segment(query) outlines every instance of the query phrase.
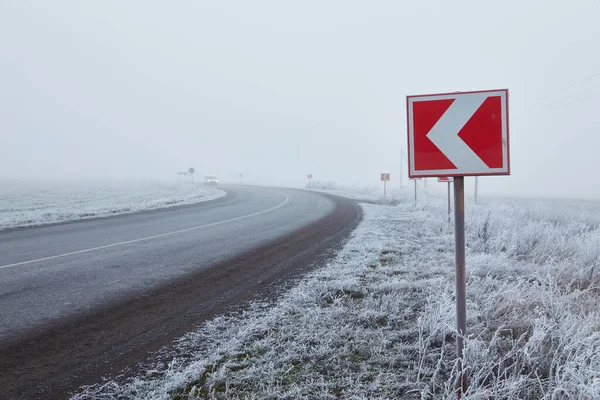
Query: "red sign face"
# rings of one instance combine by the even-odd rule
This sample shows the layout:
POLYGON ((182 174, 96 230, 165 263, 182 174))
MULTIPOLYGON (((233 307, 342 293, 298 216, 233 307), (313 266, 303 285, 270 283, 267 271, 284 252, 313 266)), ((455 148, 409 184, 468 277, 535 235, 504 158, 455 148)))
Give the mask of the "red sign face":
POLYGON ((390 173, 381 173, 381 181, 390 181, 390 173))
POLYGON ((508 89, 488 91, 464 92, 428 95, 407 96, 407 115, 409 162, 409 177, 471 176, 482 175, 510 175, 509 160, 508 117, 508 89))
POLYGON ((453 177, 438 177, 438 182, 453 182, 453 177))

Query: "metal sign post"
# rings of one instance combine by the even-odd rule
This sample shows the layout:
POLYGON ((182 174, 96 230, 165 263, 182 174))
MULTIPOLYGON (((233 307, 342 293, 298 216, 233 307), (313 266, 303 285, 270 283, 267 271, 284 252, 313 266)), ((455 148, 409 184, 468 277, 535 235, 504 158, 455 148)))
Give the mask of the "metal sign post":
POLYGON ((468 382, 466 370, 464 363, 464 337, 466 334, 466 282, 465 239, 465 232, 464 217, 465 213, 464 204, 464 177, 454 177, 455 225, 455 252, 456 274, 456 305, 457 327, 457 351, 459 379, 457 385, 458 397, 460 398, 462 393, 466 393, 468 386, 468 382))
POLYGON ((451 220, 451 194, 450 183, 454 181, 452 177, 438 177, 438 182, 447 182, 448 186, 447 191, 448 191, 447 196, 448 217, 448 222, 452 221, 451 220))
POLYGON ((475 183, 474 198, 474 202, 477 203, 478 201, 478 176, 476 176, 475 179, 475 183))
POLYGON ((400 188, 403 188, 403 162, 404 162, 402 158, 402 149, 400 146, 400 157, 401 161, 400 164, 400 188))
MULTIPOLYGON (((468 390, 468 381, 464 343, 466 335, 466 295, 464 182, 465 176, 492 175, 510 175, 508 108, 508 89, 414 95, 407 98, 408 178, 443 177, 454 177, 456 292, 458 378, 456 388, 459 399, 468 390)), ((475 202, 477 202, 478 181, 476 177, 475 186, 475 202)))
POLYGON ((182 175, 187 182, 187 176, 190 174, 187 172, 178 172, 179 183, 181 183, 181 176, 182 178, 182 175))
POLYGON ((417 181, 415 178, 414 183, 414 196, 415 208, 417 205, 417 181))
POLYGON ((384 185, 384 196, 383 194, 384 200, 386 197, 387 181, 391 180, 390 179, 390 173, 381 173, 380 176, 380 180, 383 181, 384 185))
POLYGON ((448 211, 448 222, 452 221, 451 220, 451 195, 450 182, 448 182, 447 185, 448 185, 447 192, 448 211))

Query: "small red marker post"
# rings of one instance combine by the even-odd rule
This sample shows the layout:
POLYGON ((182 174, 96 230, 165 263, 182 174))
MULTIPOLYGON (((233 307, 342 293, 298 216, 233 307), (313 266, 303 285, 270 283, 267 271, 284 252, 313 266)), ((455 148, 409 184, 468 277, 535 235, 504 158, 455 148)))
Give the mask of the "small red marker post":
POLYGON ((390 179, 390 173, 381 173, 380 176, 380 180, 383 181, 384 185, 384 200, 386 197, 386 193, 387 181, 391 180, 390 179))

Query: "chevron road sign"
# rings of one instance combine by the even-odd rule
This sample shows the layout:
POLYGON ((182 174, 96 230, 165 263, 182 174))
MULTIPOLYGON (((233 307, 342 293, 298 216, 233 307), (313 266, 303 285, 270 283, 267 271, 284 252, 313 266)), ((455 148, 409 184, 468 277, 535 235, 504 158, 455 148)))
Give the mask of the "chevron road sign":
POLYGON ((407 112, 409 177, 473 176, 482 175, 509 175, 508 89, 498 90, 407 96, 407 112))

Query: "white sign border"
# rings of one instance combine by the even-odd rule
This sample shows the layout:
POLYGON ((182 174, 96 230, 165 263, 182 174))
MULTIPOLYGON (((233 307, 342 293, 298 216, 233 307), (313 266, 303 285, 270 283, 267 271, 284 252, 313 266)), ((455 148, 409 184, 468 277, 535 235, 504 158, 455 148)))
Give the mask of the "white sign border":
POLYGON ((505 175, 510 175, 509 139, 508 112, 508 89, 498 89, 494 90, 488 90, 464 92, 457 92, 436 94, 407 96, 407 119, 409 159, 409 177, 443 177, 466 176, 505 175), (503 167, 499 168, 488 168, 485 172, 477 171, 468 171, 456 169, 423 170, 415 171, 414 150, 414 132, 413 103, 421 101, 441 100, 454 99, 462 95, 485 94, 489 97, 494 96, 501 96, 503 154, 503 167))

